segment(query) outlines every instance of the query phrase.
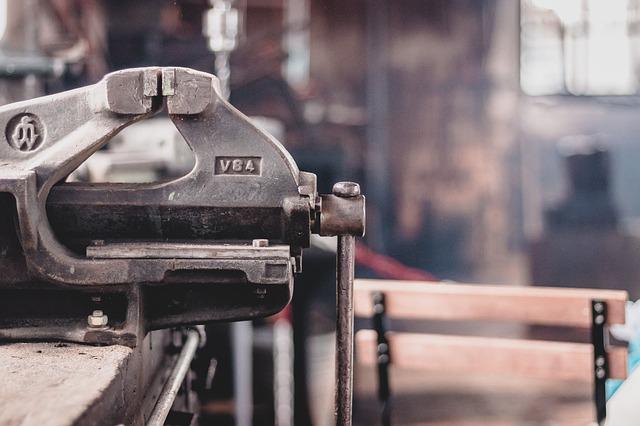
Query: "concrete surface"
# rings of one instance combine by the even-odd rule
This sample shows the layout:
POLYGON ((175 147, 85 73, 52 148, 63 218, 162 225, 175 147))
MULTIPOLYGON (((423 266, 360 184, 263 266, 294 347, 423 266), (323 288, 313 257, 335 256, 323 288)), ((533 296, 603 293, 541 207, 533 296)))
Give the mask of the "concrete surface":
POLYGON ((96 347, 76 344, 56 343, 13 343, 0 345, 0 425, 5 426, 19 425, 24 426, 36 425, 65 426, 78 422, 86 411, 109 389, 125 367, 128 359, 134 351, 130 348, 118 346, 96 347))

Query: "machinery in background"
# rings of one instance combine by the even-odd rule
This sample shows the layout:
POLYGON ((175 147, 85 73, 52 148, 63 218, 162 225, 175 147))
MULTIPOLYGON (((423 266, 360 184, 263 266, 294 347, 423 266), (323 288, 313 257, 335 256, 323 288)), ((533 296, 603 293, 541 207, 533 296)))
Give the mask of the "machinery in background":
POLYGON ((95 153, 70 175, 67 181, 94 182, 132 183, 153 182, 184 176, 195 166, 195 159, 193 153, 183 138, 169 119, 165 117, 156 117, 138 123, 134 126, 128 127, 118 134, 102 149, 95 153))
POLYGON ((530 245, 530 270, 531 282, 551 284, 561 283, 565 286, 619 289, 628 291, 632 301, 640 297, 640 287, 635 284, 640 268, 637 260, 640 255, 640 239, 625 230, 620 222, 610 183, 611 155, 594 136, 580 136, 564 140, 561 147, 568 184, 565 198, 545 213, 545 233, 530 245))

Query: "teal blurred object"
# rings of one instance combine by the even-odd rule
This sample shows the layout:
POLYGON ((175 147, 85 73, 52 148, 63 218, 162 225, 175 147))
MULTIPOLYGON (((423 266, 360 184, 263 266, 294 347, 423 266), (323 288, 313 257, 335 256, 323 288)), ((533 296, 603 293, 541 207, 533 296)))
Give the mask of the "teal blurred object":
MULTIPOLYGON (((633 370, 640 365, 640 301, 636 301, 635 303, 629 303, 626 311, 627 323, 625 326, 629 342, 628 347, 628 371, 630 375, 633 370)), ((607 399, 611 398, 622 384, 625 380, 608 380, 606 384, 607 399)))

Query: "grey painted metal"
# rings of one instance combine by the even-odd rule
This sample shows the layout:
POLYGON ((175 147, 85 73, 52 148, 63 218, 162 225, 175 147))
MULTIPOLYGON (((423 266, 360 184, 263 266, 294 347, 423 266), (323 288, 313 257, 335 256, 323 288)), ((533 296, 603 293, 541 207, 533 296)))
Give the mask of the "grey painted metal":
POLYGON ((187 333, 187 337, 179 356, 158 398, 158 400, 147 422, 147 426, 163 426, 181 386, 185 378, 197 350, 200 338, 198 331, 190 329, 187 333))

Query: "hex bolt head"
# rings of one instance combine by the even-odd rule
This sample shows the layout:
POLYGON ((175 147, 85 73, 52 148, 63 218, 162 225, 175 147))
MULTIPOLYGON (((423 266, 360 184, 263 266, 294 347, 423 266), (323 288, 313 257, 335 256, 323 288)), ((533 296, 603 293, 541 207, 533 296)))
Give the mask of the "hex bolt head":
POLYGON ((91 315, 88 316, 87 319, 88 326, 92 328, 100 328, 105 327, 108 323, 108 316, 104 314, 102 310, 94 310, 91 315))
POLYGON ((269 240, 267 239, 256 239, 252 240, 252 246, 255 247, 268 247, 269 245, 269 240))
POLYGON ((602 313, 604 308, 603 304, 598 302, 594 304, 594 310, 598 313, 602 313))
POLYGON ((343 182, 339 182, 334 185, 332 190, 333 194, 339 197, 343 198, 347 198, 359 196, 361 193, 360 189, 360 185, 354 182, 344 181, 343 182))

